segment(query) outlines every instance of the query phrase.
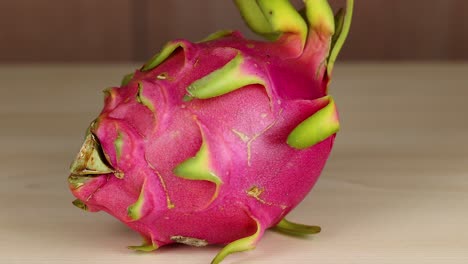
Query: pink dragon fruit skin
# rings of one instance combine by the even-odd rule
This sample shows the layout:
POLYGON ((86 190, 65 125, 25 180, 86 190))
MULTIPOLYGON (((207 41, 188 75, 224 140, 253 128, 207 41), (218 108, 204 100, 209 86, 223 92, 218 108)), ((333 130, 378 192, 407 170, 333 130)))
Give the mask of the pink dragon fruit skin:
POLYGON ((125 78, 121 87, 107 89, 104 108, 98 118, 92 122, 81 150, 71 167, 70 188, 77 199, 73 204, 88 211, 105 211, 140 233, 144 239, 144 245, 131 247, 136 250, 151 251, 170 243, 183 243, 195 246, 214 244, 227 244, 212 262, 219 263, 230 253, 252 249, 268 227, 273 227, 290 233, 311 234, 319 232, 319 227, 291 223, 283 218, 303 200, 318 178, 329 156, 339 124, 334 100, 327 93, 333 63, 346 37, 350 24, 353 0, 349 0, 346 12, 339 11, 335 18, 326 0, 305 0, 305 16, 301 16, 287 0, 235 0, 250 29, 274 41, 256 41, 244 39, 238 32, 220 31, 195 44, 182 39, 170 42, 140 69, 125 78))

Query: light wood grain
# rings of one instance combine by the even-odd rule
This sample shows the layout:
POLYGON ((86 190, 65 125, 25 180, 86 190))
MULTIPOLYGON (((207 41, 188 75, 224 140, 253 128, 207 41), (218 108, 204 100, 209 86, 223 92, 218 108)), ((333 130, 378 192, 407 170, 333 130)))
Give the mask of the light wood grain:
MULTIPOLYGON (((341 114, 342 126, 331 157, 321 178, 314 189, 301 205, 291 213, 289 219, 323 226, 322 234, 307 239, 290 237, 269 231, 254 251, 229 256, 225 263, 409 263, 433 263, 464 264, 468 262, 468 233, 466 226, 468 215, 468 103, 468 85, 468 64, 338 64, 330 93, 335 97, 341 114)), ((91 65, 71 66, 58 65, 54 66, 1 66, 2 94, 0 98, 0 158, 2 166, 0 173, 0 263, 208 263, 220 247, 197 248, 181 247, 168 247, 151 254, 137 254, 126 249, 127 245, 140 244, 140 236, 103 213, 85 213, 70 205, 73 198, 67 188, 68 165, 74 157, 82 141, 84 130, 102 106, 102 89, 117 84, 121 75, 134 69, 135 65, 91 65)))

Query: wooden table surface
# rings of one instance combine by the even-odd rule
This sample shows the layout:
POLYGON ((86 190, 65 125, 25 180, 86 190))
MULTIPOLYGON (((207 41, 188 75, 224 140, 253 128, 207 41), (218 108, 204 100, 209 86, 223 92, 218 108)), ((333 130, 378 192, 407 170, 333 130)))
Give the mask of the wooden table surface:
MULTIPOLYGON (((295 238, 268 231, 255 250, 229 256, 224 263, 373 263, 468 263, 468 64, 342 64, 337 66, 331 91, 341 112, 342 126, 330 159, 317 185, 301 205, 290 214, 288 219, 322 226, 323 232, 311 238, 295 238)), ((182 246, 163 248, 154 253, 140 254, 127 250, 125 246, 139 244, 140 236, 104 213, 86 213, 70 205, 73 198, 67 188, 68 166, 81 146, 84 130, 102 107, 103 96, 100 90, 118 83, 122 75, 132 70, 136 65, 5 65, 0 67, 0 161, 0 263, 133 263, 208 263, 221 247, 193 248, 182 246)))

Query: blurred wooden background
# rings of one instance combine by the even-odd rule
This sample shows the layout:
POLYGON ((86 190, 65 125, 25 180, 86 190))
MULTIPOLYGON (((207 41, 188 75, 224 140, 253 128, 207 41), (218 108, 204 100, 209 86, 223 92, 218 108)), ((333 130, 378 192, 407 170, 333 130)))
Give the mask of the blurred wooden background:
MULTIPOLYGON (((23 0, 7 1, 1 0, 0 5, 0 62, 31 62, 46 61, 50 62, 125 61, 141 61, 156 53, 164 42, 176 38, 186 38, 195 41, 218 29, 238 28, 248 36, 252 36, 241 20, 233 3, 229 0, 42 0, 23 0)), ((356 0, 354 21, 351 34, 340 59, 356 60, 468 60, 468 0, 356 0)), ((345 0, 329 0, 335 7, 344 5, 345 0)), ((301 0, 294 0, 295 5, 300 5, 301 0)))

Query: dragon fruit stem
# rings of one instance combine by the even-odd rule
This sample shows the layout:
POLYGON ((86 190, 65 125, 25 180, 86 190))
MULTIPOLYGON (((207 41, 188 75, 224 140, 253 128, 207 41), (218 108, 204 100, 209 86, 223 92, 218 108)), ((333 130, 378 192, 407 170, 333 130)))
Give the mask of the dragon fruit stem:
POLYGON ((327 72, 330 77, 336 60, 339 53, 349 33, 350 28, 352 19, 354 0, 347 0, 346 5, 346 10, 344 16, 342 25, 339 24, 339 30, 334 33, 337 34, 336 40, 331 50, 328 61, 327 72))
POLYGON ((121 86, 124 86, 128 84, 133 79, 134 75, 134 73, 131 73, 127 74, 123 77, 121 82, 121 86))
POLYGON ((271 40, 277 40, 284 33, 292 33, 299 36, 302 44, 302 48, 304 47, 307 37, 307 25, 304 20, 291 3, 287 0, 234 0, 245 21, 252 31, 271 40))
POLYGON ((189 101, 192 97, 200 99, 207 99, 226 94, 235 90, 251 84, 260 84, 265 85, 265 81, 255 74, 246 73, 242 67, 245 61, 243 56, 238 50, 238 54, 222 68, 216 70, 204 77, 195 81, 188 86, 187 91, 188 95, 184 96, 184 101, 189 101))
POLYGON ((309 24, 309 27, 314 30, 324 33, 327 35, 332 36, 335 31, 334 19, 333 12, 327 0, 304 0, 306 16, 309 24))
POLYGON ((278 231, 290 234, 299 235, 305 235, 316 234, 321 232, 321 228, 318 226, 313 226, 295 223, 289 221, 285 219, 282 219, 275 227, 278 231))
POLYGON ((157 250, 160 247, 157 244, 153 243, 148 243, 145 241, 142 245, 138 246, 128 246, 127 248, 132 250, 144 252, 149 252, 157 250))
POLYGON ((206 141, 203 137, 203 132, 202 137, 203 142, 199 150, 194 157, 191 157, 175 167, 174 171, 174 175, 185 179, 192 180, 199 180, 213 182, 216 186, 216 190, 212 197, 207 206, 213 202, 219 194, 220 186, 223 182, 213 171, 210 167, 210 154, 207 145, 206 141))
POLYGON ((215 257, 210 264, 218 264, 222 262, 226 256, 230 255, 230 254, 244 251, 251 250, 255 248, 258 241, 263 235, 265 228, 261 224, 259 220, 252 217, 255 221, 257 225, 257 231, 253 235, 239 239, 230 243, 221 250, 215 257))
POLYGON ((204 38, 200 41, 197 43, 207 42, 218 39, 231 35, 234 32, 231 30, 220 30, 213 33, 208 35, 208 36, 204 38))
POLYGON ((328 100, 328 104, 324 107, 302 122, 290 133, 287 139, 288 145, 297 149, 304 149, 312 146, 324 140, 334 134, 337 133, 340 127, 336 107, 333 98, 330 96, 326 96, 316 100, 328 100))
POLYGON ((335 47, 336 42, 342 31, 344 22, 345 10, 342 8, 340 8, 336 13, 334 17, 335 28, 335 32, 332 38, 331 48, 333 49, 334 45, 335 47))
POLYGON ((190 42, 183 40, 174 40, 176 41, 171 41, 166 44, 162 49, 162 50, 153 56, 150 60, 145 63, 141 69, 142 72, 146 72, 151 70, 155 68, 161 64, 163 62, 178 48, 183 48, 184 50, 188 50, 192 44, 190 42))

